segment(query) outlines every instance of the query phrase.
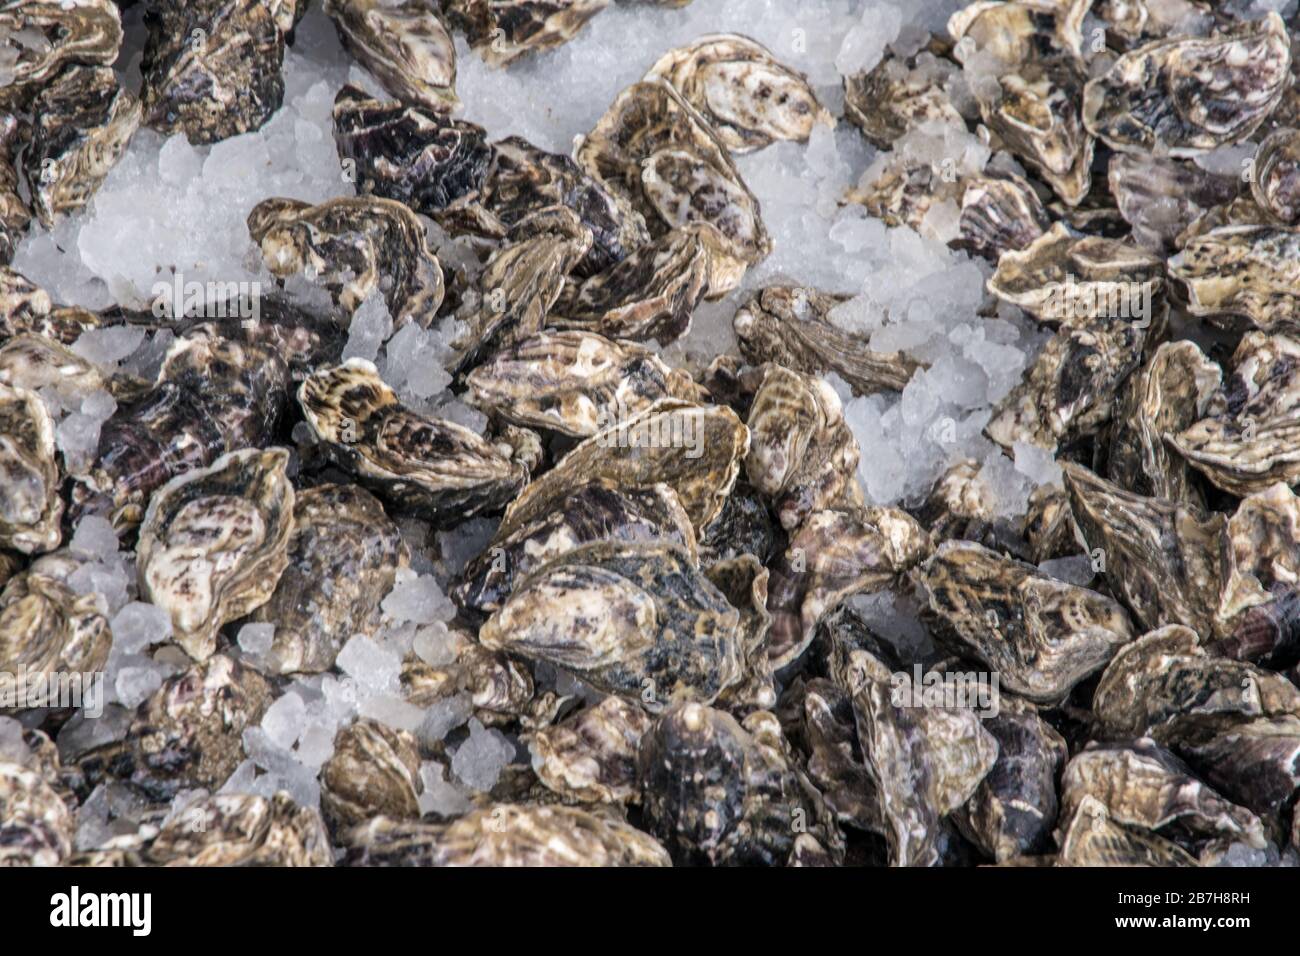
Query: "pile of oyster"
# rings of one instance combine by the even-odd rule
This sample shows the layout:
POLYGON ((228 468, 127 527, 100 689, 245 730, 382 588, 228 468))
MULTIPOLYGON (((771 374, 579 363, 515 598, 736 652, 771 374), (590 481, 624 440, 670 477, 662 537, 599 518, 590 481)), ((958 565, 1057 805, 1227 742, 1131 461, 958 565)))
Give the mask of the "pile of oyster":
MULTIPOLYGON (((978 0, 919 48, 845 81, 845 119, 881 150, 916 132, 975 134, 993 158, 979 169, 901 149, 842 200, 988 262, 988 316, 1014 306, 1051 336, 984 430, 1008 455, 1027 444, 1060 466, 1019 516, 1001 515, 975 461, 953 464, 923 500, 885 507, 866 500, 856 475, 863 454, 834 383, 861 395, 899 391, 922 364, 836 324, 837 292, 745 280, 774 244, 734 157, 837 123, 805 78, 744 35, 710 35, 663 54, 564 156, 457 117, 455 31, 493 66, 566 42, 609 0, 323 0, 344 46, 385 92, 338 89, 331 132, 356 194, 315 204, 270 195, 247 212, 249 245, 283 284, 250 322, 236 310, 93 311, 60 302, 12 268, 0 270, 0 696, 0 836, 0 865, 1295 865, 1300 843, 1300 327, 1300 110, 1288 23, 1242 4, 1183 0, 978 0), (347 345, 354 315, 378 299, 401 329, 455 328, 440 374, 488 421, 483 431, 417 408, 347 345), (119 691, 114 722, 57 694, 60 677, 121 670, 124 653, 171 668, 140 700, 119 691), (731 297, 738 350, 699 368, 673 367, 662 349, 687 334, 702 303, 731 297), (175 333, 152 378, 98 365, 76 347, 83 337, 140 327, 175 333), (81 460, 55 441, 60 416, 99 396, 112 403, 92 455, 81 460), (306 686, 353 703, 329 736, 303 731, 306 686), (862 608, 882 598, 918 606, 923 634, 874 626, 862 608), (445 615, 396 610, 430 576, 453 602, 445 615), (302 759, 277 773, 254 753, 271 725, 302 759), (472 782, 484 738, 507 755, 482 786, 456 791, 442 773, 472 782), (471 528, 459 562, 430 560, 439 533, 471 528), (125 593, 113 594, 105 553, 130 571, 125 593), (447 255, 426 221, 474 253, 447 255), (290 294, 303 276, 322 296, 308 304, 290 294)), ((124 39, 117 3, 12 1, 0 7, 0 255, 89 202, 139 126, 209 144, 260 127, 282 104, 281 60, 306 0, 145 0, 142 90, 126 89, 112 68, 124 39)))

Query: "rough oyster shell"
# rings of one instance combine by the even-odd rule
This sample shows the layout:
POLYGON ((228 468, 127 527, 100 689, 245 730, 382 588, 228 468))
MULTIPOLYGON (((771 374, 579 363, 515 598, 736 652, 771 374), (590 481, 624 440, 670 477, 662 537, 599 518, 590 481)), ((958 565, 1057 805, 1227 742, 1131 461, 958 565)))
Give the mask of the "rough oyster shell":
POLYGON ((105 386, 104 378, 97 366, 77 355, 56 341, 39 334, 23 333, 8 339, 0 349, 0 384, 36 392, 48 387, 61 397, 80 398, 105 386))
POLYGON ((220 626, 243 616, 269 599, 288 563, 288 547, 293 528, 294 490, 285 473, 290 457, 285 449, 234 451, 221 457, 211 466, 190 471, 170 481, 153 494, 140 531, 137 554, 142 592, 171 615, 175 641, 193 657, 202 660, 214 653, 220 626))
POLYGON ((1238 194, 1238 183, 1230 178, 1213 174, 1192 163, 1166 157, 1143 154, 1116 153, 1111 156, 1108 171, 1108 182, 1118 210, 1131 227, 1134 240, 1146 249, 1167 253, 1173 252, 1178 238, 1191 224, 1210 209, 1233 200, 1238 194))
POLYGON ((1281 17, 1272 12, 1261 20, 1243 23, 1210 37, 1177 36, 1154 41, 1119 57, 1106 73, 1088 82, 1083 93, 1083 118, 1088 130, 1119 152, 1159 152, 1173 157, 1192 156, 1247 139, 1275 107, 1291 81, 1291 56, 1289 35, 1281 17))
POLYGON ((111 64, 117 59, 123 37, 120 14, 117 5, 109 0, 11 0, 0 7, 0 35, 4 35, 7 66, 0 73, 0 91, 8 93, 11 88, 20 95, 42 87, 68 63, 111 64))
POLYGON ((373 632, 379 625, 381 599, 392 589, 397 572, 409 564, 409 549, 377 499, 356 485, 328 485, 297 492, 294 504, 293 532, 288 547, 289 563, 270 598, 253 612, 248 621, 270 623, 276 627, 270 650, 257 659, 257 665, 272 673, 317 672, 331 669, 339 651, 351 636, 373 632))
POLYGON ((339 730, 335 738, 333 754, 321 769, 321 804, 324 817, 329 825, 339 831, 380 815, 396 820, 416 820, 420 815, 418 801, 420 758, 418 744, 414 736, 404 731, 395 730, 376 720, 363 718, 339 730))
POLYGON ((1062 700, 1077 683, 1104 667, 1119 648, 1135 636, 1127 615, 1118 603, 1098 593, 1054 579, 1033 566, 1006 558, 972 542, 952 541, 942 543, 916 575, 919 592, 929 612, 940 625, 938 633, 997 672, 1005 688, 1034 702, 1048 704, 1062 700))
POLYGON ((770 50, 749 38, 735 34, 719 34, 700 37, 689 44, 664 53, 643 79, 665 79, 709 122, 723 144, 734 153, 746 153, 782 140, 807 141, 816 123, 834 126, 832 116, 819 104, 806 78, 778 62, 770 50))
POLYGON ((865 340, 841 329, 828 320, 828 313, 848 297, 831 295, 817 290, 790 286, 770 286, 753 294, 736 312, 733 323, 742 354, 753 364, 772 362, 809 375, 821 375, 832 371, 848 382, 859 395, 885 390, 902 390, 920 365, 901 353, 872 352, 865 340))
POLYGON ((551 49, 567 42, 593 17, 607 6, 611 0, 443 0, 444 9, 452 26, 465 31, 472 47, 489 66, 501 67, 529 53, 551 49))
POLYGON ((961 213, 959 221, 959 235, 952 245, 966 249, 997 263, 1005 252, 1023 250, 1041 237, 1050 225, 1050 219, 1037 194, 1024 178, 1010 174, 994 176, 984 175, 967 178, 961 197, 961 213))
MULTIPOLYGON (((25 144, 28 134, 28 125, 18 116, 12 113, 0 115, 0 263, 6 265, 11 261, 30 223, 31 212, 19 189, 18 154, 25 144)), ((4 329, 4 323, 0 323, 0 329, 4 329)))
POLYGON ((1182 250, 1167 261, 1170 275, 1182 281, 1188 291, 1188 310, 1195 315, 1209 316, 1240 315, 1261 329, 1292 328, 1296 325, 1294 317, 1300 304, 1300 231, 1266 225, 1225 225, 1188 238, 1182 250))
POLYGON ((1264 139, 1257 149, 1250 181, 1252 195, 1258 205, 1282 223, 1295 223, 1300 217, 1300 131, 1289 128, 1279 128, 1264 139))
POLYGON ((0 760, 0 868, 11 866, 57 866, 71 853, 76 829, 75 819, 65 802, 40 769, 0 760))
POLYGON ((539 730, 528 741, 533 769, 543 784, 567 800, 586 803, 617 803, 640 802, 636 763, 638 744, 652 724, 652 719, 636 704, 611 696, 560 723, 539 730))
POLYGON ((434 521, 463 520, 483 510, 491 510, 512 499, 527 477, 527 469, 469 429, 450 422, 423 417, 405 408, 381 378, 372 362, 353 358, 338 366, 320 369, 302 383, 297 396, 309 427, 333 459, 390 503, 434 521))
POLYGON ((378 79, 398 99, 419 104, 436 111, 451 111, 460 104, 455 92, 456 67, 455 46, 438 13, 427 3, 411 0, 395 3, 382 0, 324 0, 324 12, 332 18, 344 47, 378 79))
POLYGON ((427 246, 423 224, 407 206, 395 201, 372 197, 339 197, 314 206, 297 200, 276 198, 261 201, 248 216, 249 236, 259 245, 267 267, 281 280, 302 273, 322 282, 347 313, 352 314, 369 297, 381 291, 397 326, 413 321, 425 328, 431 324, 444 298, 444 279, 439 261, 427 246))
POLYGON ((299 807, 286 793, 280 792, 270 798, 239 794, 219 794, 199 799, 165 822, 145 855, 150 864, 165 866, 332 866, 333 861, 328 834, 317 810, 299 807))
POLYGON ((1228 522, 1226 530, 1228 545, 1228 572, 1216 621, 1216 633, 1222 636, 1232 634, 1242 622, 1242 616, 1251 608, 1265 605, 1275 600, 1275 596, 1295 591, 1300 583, 1300 502, 1288 486, 1280 483, 1243 499, 1228 522))
POLYGON ((1184 867, 1197 866, 1197 859, 1173 842, 1153 834, 1127 828, 1112 820, 1105 804, 1094 796, 1084 794, 1072 818, 1062 816, 1063 824, 1057 838, 1061 848, 1056 865, 1065 866, 1184 867))
POLYGON ((65 507, 59 494, 61 478, 55 443, 54 424, 42 400, 35 392, 22 388, 0 384, 0 472, 5 477, 0 486, 0 547, 11 548, 27 554, 49 551, 57 547, 61 539, 60 521, 65 507))
POLYGON ((673 545, 596 542, 574 549, 546 563, 516 585, 513 593, 483 625, 478 638, 485 647, 548 662, 570 672, 603 691, 638 701, 655 713, 676 699, 712 702, 722 690, 740 680, 739 613, 693 565, 688 553, 673 545))
POLYGON ((879 149, 889 149, 909 131, 927 123, 938 122, 961 129, 965 129, 965 120, 950 100, 944 84, 956 70, 948 60, 940 57, 930 48, 924 48, 914 57, 905 60, 889 52, 878 65, 868 72, 845 76, 845 116, 861 129, 865 137, 879 149))

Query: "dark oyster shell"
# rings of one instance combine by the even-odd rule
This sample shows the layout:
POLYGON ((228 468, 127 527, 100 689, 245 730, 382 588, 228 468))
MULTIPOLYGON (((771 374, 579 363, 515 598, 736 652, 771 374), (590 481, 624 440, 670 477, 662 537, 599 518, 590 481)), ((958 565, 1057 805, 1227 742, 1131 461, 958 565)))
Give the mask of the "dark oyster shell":
POLYGON ((342 830, 380 815, 393 820, 414 820, 420 817, 418 801, 420 759, 417 741, 411 734, 393 729, 375 720, 363 718, 340 730, 335 738, 333 754, 321 769, 321 802, 324 818, 333 829, 342 830))
POLYGON ((277 793, 273 798, 236 794, 218 794, 195 801, 165 823, 144 856, 150 864, 166 866, 331 866, 333 862, 328 835, 319 812, 297 806, 286 793, 277 793))
POLYGON ((0 7, 0 32, 4 37, 7 54, 5 68, 0 71, 0 92, 21 97, 44 86, 68 63, 109 65, 117 59, 123 37, 120 14, 115 3, 104 0, 12 0, 0 7))
POLYGON ((1300 131, 1289 128, 1281 128, 1271 133, 1258 147, 1251 176, 1251 192, 1257 204, 1281 222, 1294 224, 1300 217, 1300 131))
POLYGON ((455 92, 456 64, 454 43, 436 10, 424 0, 406 0, 396 3, 379 0, 324 0, 323 9, 332 18, 344 47, 382 82, 386 89, 399 99, 439 111, 451 111, 460 104, 455 92))
POLYGON ((1132 229, 1133 238, 1145 248, 1166 253, 1173 252, 1178 238, 1189 225, 1211 208, 1232 201, 1238 194, 1238 184, 1234 180, 1207 172, 1195 164, 1165 157, 1142 154, 1116 153, 1109 160, 1108 182, 1117 207, 1132 229))
POLYGON ((532 52, 551 49, 567 42, 593 17, 607 6, 611 0, 442 0, 443 7, 452 25, 466 33, 472 47, 488 65, 500 67, 532 52))
POLYGON ((543 784, 567 800, 588 803, 627 803, 640 801, 636 762, 639 742, 652 725, 652 720, 639 705, 611 696, 559 723, 539 730, 528 741, 534 770, 543 784))
POLYGON ((36 392, 0 383, 0 472, 4 477, 0 490, 0 546, 29 554, 53 550, 61 541, 60 522, 65 508, 59 494, 62 477, 56 452, 54 424, 46 407, 36 392))

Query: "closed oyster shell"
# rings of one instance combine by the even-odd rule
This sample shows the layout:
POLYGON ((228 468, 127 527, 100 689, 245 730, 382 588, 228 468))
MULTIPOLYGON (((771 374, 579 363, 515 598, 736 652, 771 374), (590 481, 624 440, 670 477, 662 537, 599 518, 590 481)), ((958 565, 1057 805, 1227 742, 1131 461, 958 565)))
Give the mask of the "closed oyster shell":
POLYGON ((637 760, 646 822, 679 864, 738 865, 782 865, 788 860, 801 825, 811 827, 810 814, 790 760, 790 750, 775 716, 758 710, 740 723, 727 713, 696 703, 683 703, 662 714, 641 740, 637 760))
POLYGON ((0 6, 0 33, 4 38, 7 55, 5 68, 0 71, 0 92, 7 94, 12 90, 20 96, 43 87, 68 63, 79 63, 109 65, 117 59, 123 37, 120 14, 117 5, 109 0, 11 0, 0 6))
POLYGON ((61 397, 81 398, 104 387, 105 381, 98 367, 50 338, 39 334, 23 333, 8 339, 0 349, 0 384, 36 392, 49 387, 61 397))
POLYGON ((1224 516, 1208 515, 1195 506, 1160 498, 1150 498, 1128 492, 1070 461, 1061 465, 1074 519, 1090 552, 1103 558, 1102 570, 1113 593, 1123 600, 1141 626, 1150 629, 1169 624, 1182 624, 1204 634, 1210 634, 1226 571, 1224 516))
POLYGON ((215 790, 221 787, 243 760, 242 731, 259 724, 272 698, 272 686, 258 672, 225 654, 217 654, 167 679, 139 710, 128 735, 128 751, 132 759, 131 782, 158 800, 169 800, 182 790, 200 788, 215 790))
POLYGON ((165 822, 144 856, 150 864, 162 866, 332 866, 333 862, 328 835, 317 810, 300 807, 283 791, 269 798, 242 794, 219 794, 199 799, 165 822))
POLYGON ((1063 823, 1057 838, 1061 848, 1057 858, 1057 866, 1180 867, 1197 866, 1196 858, 1171 841, 1151 833, 1125 827, 1111 819, 1106 805, 1094 796, 1084 795, 1072 817, 1061 816, 1063 823))
POLYGON ((431 324, 444 298, 444 279, 439 261, 427 246, 423 224, 409 208, 400 202, 373 197, 339 197, 314 206, 297 200, 276 198, 261 201, 248 216, 249 235, 259 246, 268 269, 282 279, 303 273, 323 283, 337 303, 350 315, 370 296, 381 291, 397 326, 413 321, 425 328, 431 324))
POLYGON ((708 396, 686 373, 667 366, 656 354, 634 343, 611 340, 590 331, 541 332, 502 350, 465 376, 474 404, 519 425, 550 430, 577 437, 587 437, 629 415, 636 414, 663 397, 699 402, 708 396))
POLYGON ((709 122, 723 144, 734 153, 747 153, 781 140, 807 141, 817 123, 833 126, 832 116, 819 104, 806 78, 778 62, 770 50, 749 38, 732 33, 703 36, 660 57, 644 79, 665 79, 709 122))
POLYGON ((512 594, 482 627, 478 638, 485 647, 543 661, 570 672, 603 691, 638 701, 655 713, 675 699, 711 702, 720 692, 740 679, 739 613, 694 566, 688 554, 674 545, 597 542, 578 547, 548 562, 517 584, 512 594))
POLYGON ((1300 501, 1288 486, 1279 483, 1243 499, 1227 524, 1228 554, 1228 571, 1216 621, 1216 633, 1221 636, 1239 633, 1246 613, 1252 608, 1267 605, 1281 595, 1296 591, 1300 583, 1300 501))
POLYGON ((951 541, 942 543, 916 576, 920 595, 939 626, 938 633, 997 672, 1005 688, 1034 702, 1049 704, 1062 700, 1078 682, 1101 669, 1120 647, 1135 636, 1127 615, 1118 603, 1098 593, 1061 582, 1027 564, 1012 560, 971 542, 951 541))
POLYGON ((53 550, 61 540, 60 522, 64 511, 63 502, 59 495, 61 476, 57 457, 53 422, 43 402, 35 392, 22 388, 0 384, 0 473, 5 477, 0 486, 0 546, 29 554, 53 550))
POLYGON ((1111 156, 1108 171, 1108 183, 1120 213, 1132 228, 1133 239, 1142 247, 1157 252, 1170 253, 1174 251, 1177 239, 1191 224, 1210 209, 1233 200, 1237 196, 1238 184, 1234 179, 1210 173, 1193 163, 1165 157, 1143 154, 1116 153, 1111 156))
POLYGON ((1253 811, 1268 824, 1277 841, 1281 842, 1287 808, 1293 805, 1295 794, 1300 787, 1300 718, 1294 710, 1290 713, 1219 726, 1208 726, 1177 741, 1177 751, 1205 781, 1229 799, 1253 811))
POLYGON ((1244 23, 1208 37, 1177 36, 1152 42, 1119 57, 1107 72, 1088 83, 1083 92, 1083 118, 1088 130, 1119 152, 1158 152, 1175 157, 1195 155, 1247 139, 1274 109, 1291 80, 1290 38, 1281 17, 1272 12, 1263 19, 1244 23))
POLYGON ((655 839, 608 814, 577 807, 527 804, 494 804, 473 810, 449 824, 401 823, 379 817, 351 831, 347 839, 347 866, 439 866, 544 867, 671 866, 669 855, 655 839))
POLYGON ((961 211, 958 237, 953 244, 959 248, 967 249, 996 263, 1005 252, 1023 250, 1041 237, 1050 225, 1050 219, 1038 196, 1026 180, 1011 173, 997 176, 982 175, 968 178, 961 196, 961 211))
POLYGON ((777 697, 767 646, 767 638, 773 618, 767 610, 769 572, 753 554, 742 554, 737 557, 715 561, 706 568, 706 576, 740 612, 739 641, 741 656, 741 680, 723 691, 718 700, 719 706, 741 716, 757 709, 769 709, 775 705, 777 697))
POLYGON ((885 390, 902 390, 920 365, 901 353, 884 353, 871 350, 864 339, 841 329, 828 320, 828 312, 848 298, 794 286, 769 286, 751 296, 736 312, 733 323, 742 354, 753 364, 773 362, 802 373, 817 375, 833 372, 843 378, 859 396, 885 390))
POLYGON ((433 110, 450 112, 460 104, 455 92, 456 67, 455 46, 449 33, 435 9, 428 3, 412 0, 395 3, 382 0, 326 0, 323 11, 332 18, 344 47, 376 77, 398 99, 419 104, 433 110))
POLYGON ((495 509, 513 497, 526 479, 527 469, 471 430, 447 421, 423 417, 405 408, 381 378, 372 362, 353 358, 338 366, 319 369, 299 386, 298 399, 310 428, 332 459, 391 504, 437 522, 460 521, 482 511, 495 509))
POLYGON ((636 704, 611 696, 563 721, 538 731, 528 739, 533 768, 541 782, 566 800, 587 803, 627 803, 640 801, 636 762, 638 743, 652 725, 652 719, 636 704))
POLYGON ((12 866, 57 866, 71 853, 76 830, 75 818, 46 775, 40 769, 9 761, 0 761, 0 868, 12 866))
POLYGON ((1252 195, 1258 205, 1281 222, 1294 224, 1300 217, 1300 131, 1285 127, 1270 133, 1258 147, 1254 160, 1253 175, 1250 181, 1252 195))
POLYGON ((501 67, 529 53, 552 49, 569 41, 593 17, 607 6, 611 0, 443 0, 443 6, 451 25, 465 31, 472 47, 489 66, 501 67))
POLYGON ((953 64, 927 47, 910 59, 902 59, 890 51, 872 70, 844 77, 845 116, 862 130, 865 137, 879 149, 889 149, 910 130, 927 123, 938 122, 964 129, 965 121, 948 96, 945 85, 950 76, 957 72, 953 64))
POLYGON ((274 624, 275 631, 270 651, 258 658, 257 665, 273 673, 318 672, 331 669, 340 650, 353 635, 373 632, 379 625, 381 599, 391 590, 398 570, 409 565, 409 550, 395 524, 388 518, 378 500, 356 485, 328 485, 297 492, 295 499, 293 529, 288 548, 289 563, 270 598, 250 615, 249 621, 274 624))
POLYGON ((770 500, 783 528, 792 532, 809 514, 841 506, 850 507, 861 504, 861 494, 855 478, 859 457, 859 446, 844 419, 840 399, 825 380, 797 373, 778 365, 766 365, 746 422, 751 438, 745 469, 750 483, 770 500))
POLYGON ((772 571, 768 609, 774 617, 767 651, 774 670, 799 658, 813 640, 818 621, 849 595, 883 589, 926 557, 931 547, 929 534, 912 517, 897 509, 872 507, 850 511, 824 511, 811 514, 790 539, 788 547, 772 571))
POLYGON ((368 718, 362 718, 339 730, 335 738, 333 754, 321 769, 321 805, 325 821, 336 830, 342 830, 380 815, 395 820, 416 820, 420 815, 418 801, 420 758, 418 743, 413 735, 368 718))
MULTIPOLYGON (((11 261, 30 223, 31 212, 19 189, 18 152, 23 148, 28 137, 28 125, 18 116, 12 113, 0 114, 0 264, 6 265, 11 261)), ((0 330, 7 324, 0 320, 0 330)))
POLYGON ((1192 314, 1212 317, 1241 316, 1257 327, 1266 330, 1295 328, 1294 317, 1300 304, 1300 231, 1267 225, 1224 225, 1188 239, 1181 252, 1168 260, 1170 275, 1184 282, 1188 295, 1188 309, 1192 314))
POLYGON ((698 535, 721 512, 749 448, 749 431, 729 408, 665 399, 582 442, 549 471, 533 481, 507 509, 499 533, 504 534, 540 513, 555 497, 558 489, 567 489, 592 480, 610 481, 621 489, 635 489, 663 483, 675 490, 698 535))
POLYGON ((32 143, 23 160, 34 214, 48 230, 66 213, 75 212, 87 203, 126 148, 141 119, 141 106, 134 93, 121 87, 111 67, 76 66, 63 72, 37 95, 32 107, 34 118, 32 143))
POLYGON ((635 542, 667 541, 679 545, 693 558, 696 553, 695 531, 675 492, 668 485, 658 484, 643 488, 622 489, 598 480, 571 490, 560 489, 557 497, 531 519, 500 530, 486 549, 466 566, 462 581, 452 594, 462 606, 485 612, 495 611, 508 598, 519 581, 546 562, 595 540, 635 542))
POLYGON ((288 547, 293 528, 294 490, 285 473, 290 457, 284 449, 232 451, 208 467, 190 471, 168 482, 152 496, 141 528, 137 554, 142 592, 171 615, 175 641, 194 658, 204 660, 215 651, 220 626, 243 616, 269 599, 288 563, 288 547))

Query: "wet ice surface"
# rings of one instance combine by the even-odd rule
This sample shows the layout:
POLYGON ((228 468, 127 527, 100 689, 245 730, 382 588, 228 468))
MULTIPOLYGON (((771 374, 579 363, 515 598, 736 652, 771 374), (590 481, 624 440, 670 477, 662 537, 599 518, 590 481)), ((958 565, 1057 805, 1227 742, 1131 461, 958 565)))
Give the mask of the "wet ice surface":
MULTIPOLYGON (((776 248, 729 298, 699 307, 690 334, 662 351, 669 361, 697 369, 736 344, 731 321, 738 304, 751 290, 780 281, 852 295, 832 320, 869 338, 874 348, 904 351, 926 364, 901 393, 852 398, 843 382, 834 381, 863 452, 858 474, 868 502, 914 503, 949 463, 973 456, 1004 514, 1021 513, 1035 484, 1060 481, 1054 462, 1028 447, 1007 458, 979 434, 996 402, 1015 384, 1046 336, 1011 309, 981 318, 988 266, 906 228, 891 229, 843 199, 845 192, 889 159, 843 121, 836 129, 818 128, 808 144, 779 143, 736 161, 758 201, 776 248)), ((150 307, 159 281, 273 283, 246 231, 245 216, 259 201, 275 195, 316 202, 354 192, 334 150, 329 113, 337 90, 348 81, 378 92, 376 83, 343 52, 331 25, 316 3, 301 24, 285 62, 286 104, 262 130, 202 148, 142 129, 86 210, 47 233, 35 225, 13 265, 65 305, 150 307)), ((488 69, 458 36, 460 117, 485 126, 493 139, 517 134, 546 149, 568 154, 623 88, 636 81, 668 50, 709 33, 740 31, 767 45, 780 60, 808 75, 823 103, 837 116, 843 112, 842 74, 871 68, 890 44, 909 53, 962 2, 953 0, 698 0, 683 10, 613 3, 568 44, 501 70, 488 69)), ((455 693, 422 710, 404 700, 399 677, 405 655, 442 667, 454 661, 448 581, 491 538, 496 521, 483 518, 435 535, 418 522, 403 524, 413 563, 384 601, 385 627, 373 637, 354 636, 339 655, 337 673, 294 679, 244 740, 247 758, 222 790, 268 794, 282 788, 307 805, 319 804, 318 769, 331 756, 336 730, 363 714, 431 742, 447 741, 447 760, 423 764, 421 809, 450 814, 465 810, 469 793, 490 789, 515 755, 515 741, 475 720, 468 695, 455 693)), ((102 593, 115 630, 107 684, 109 708, 101 721, 71 720, 59 745, 83 748, 122 737, 133 708, 178 669, 156 646, 167 638, 160 612, 136 601, 134 564, 99 518, 82 521, 72 545, 94 556, 73 586, 102 593)), ((458 329, 452 321, 397 329, 378 294, 354 315, 345 354, 373 360, 404 403, 483 432, 487 420, 453 394, 443 365, 458 329)), ((154 378, 173 333, 118 329, 86 333, 74 350, 103 368, 154 378)), ((71 465, 85 466, 112 399, 99 392, 57 408, 59 446, 71 465)), ((859 609, 906 646, 928 642, 908 601, 881 595, 858 599, 859 609)), ((963 167, 982 168, 988 152, 965 133, 955 139, 914 134, 896 146, 916 156, 961 155, 963 167)), ((233 630, 238 653, 253 663, 271 648, 274 625, 250 624, 233 630)), ((128 38, 118 71, 137 84, 142 30, 137 6, 124 15, 128 38)), ((566 674, 538 669, 539 685, 584 698, 595 693, 566 674)), ((430 242, 445 262, 465 260, 466 250, 431 225, 430 242)), ((86 840, 107 832, 106 794, 85 815, 86 840)), ((304 280, 292 280, 287 292, 312 303, 323 295, 304 280)), ((954 209, 937 208, 929 225, 940 235, 953 223, 954 209)), ((1059 562, 1049 572, 1074 580, 1084 568, 1059 562)), ((1230 167, 1238 157, 1224 154, 1214 161, 1230 167)))

